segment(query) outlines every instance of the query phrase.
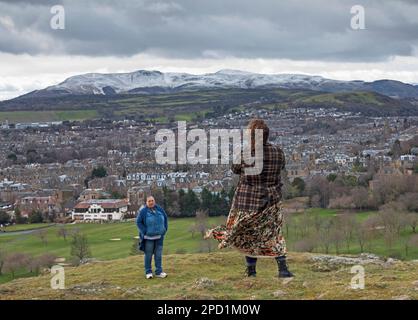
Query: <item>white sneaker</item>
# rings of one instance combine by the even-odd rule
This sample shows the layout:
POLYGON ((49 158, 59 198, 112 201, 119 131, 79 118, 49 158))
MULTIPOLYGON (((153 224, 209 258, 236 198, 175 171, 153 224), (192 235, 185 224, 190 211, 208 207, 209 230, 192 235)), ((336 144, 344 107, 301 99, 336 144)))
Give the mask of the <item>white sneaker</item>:
POLYGON ((167 276, 168 275, 164 272, 163 272, 160 274, 156 275, 156 277, 161 278, 166 278, 167 276))
POLYGON ((153 274, 152 273, 150 274, 146 274, 146 279, 152 279, 153 278, 153 274))

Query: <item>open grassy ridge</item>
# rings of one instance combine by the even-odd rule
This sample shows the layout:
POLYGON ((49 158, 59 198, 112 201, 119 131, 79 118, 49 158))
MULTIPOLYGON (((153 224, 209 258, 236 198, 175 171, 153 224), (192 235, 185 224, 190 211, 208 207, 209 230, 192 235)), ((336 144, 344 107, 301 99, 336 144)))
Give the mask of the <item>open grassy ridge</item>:
POLYGON ((395 262, 385 266, 365 263, 365 289, 354 289, 350 287, 352 276, 350 265, 341 265, 331 269, 320 269, 311 259, 314 255, 302 253, 291 253, 288 258, 289 266, 295 277, 290 281, 276 278, 277 268, 274 259, 259 259, 257 278, 248 278, 244 276, 243 256, 234 251, 224 251, 220 252, 195 254, 172 254, 164 256, 163 265, 169 276, 165 279, 156 279, 146 280, 143 273, 143 255, 109 261, 92 263, 78 267, 65 268, 65 290, 53 290, 50 286, 51 275, 48 273, 38 277, 18 279, 0 286, 0 299, 175 299, 243 299, 247 300, 260 299, 418 299, 418 265, 417 261, 403 262, 395 262))
POLYGON ((42 97, 26 99, 16 99, 0 102, 0 121, 19 122, 26 122, 68 120, 82 120, 103 118, 110 119, 120 119, 141 116, 143 120, 152 120, 162 122, 167 122, 171 120, 185 120, 190 121, 200 118, 217 116, 236 111, 250 110, 262 108, 269 109, 295 107, 299 106, 316 108, 323 107, 333 107, 347 111, 362 112, 375 115, 414 115, 418 114, 418 109, 407 101, 394 99, 377 93, 360 91, 354 92, 328 93, 298 89, 234 89, 196 90, 158 94, 126 94, 106 96, 96 95, 88 95, 53 97, 42 97))
MULTIPOLYGON (((22 225, 9 227, 5 230, 15 229, 19 232, 0 233, 0 248, 7 253, 13 253, 20 252, 36 256, 48 253, 70 261, 70 235, 66 241, 57 235, 60 225, 34 224, 36 225, 22 225), (47 244, 45 245, 35 232, 24 230, 31 227, 44 228, 47 232, 47 244)), ((134 221, 117 223, 103 224, 80 224, 66 225, 65 228, 70 232, 77 228, 87 236, 93 258, 100 260, 108 260, 125 258, 130 256, 134 243, 134 238, 139 235, 134 221)), ((195 218, 169 218, 169 228, 164 245, 164 254, 191 254, 208 251, 207 243, 202 243, 201 235, 197 233, 193 235, 190 231, 190 227, 195 223, 195 218)), ((405 244, 413 234, 411 229, 407 227, 401 233, 400 237, 394 241, 393 246, 389 248, 382 235, 378 235, 372 240, 368 242, 364 249, 369 252, 385 257, 393 257, 408 260, 418 259, 418 247, 409 247, 407 256, 405 250, 405 244)), ((297 213, 285 224, 284 233, 289 251, 292 252, 298 248, 297 243, 301 240, 300 229, 304 213, 297 213)), ((309 215, 318 215, 323 218, 333 218, 341 212, 337 210, 316 208, 306 210, 309 215)), ((343 242, 338 252, 344 254, 360 254, 361 250, 358 242, 354 237, 350 242, 349 248, 343 242)), ((225 222, 226 217, 210 217, 208 226, 220 225, 225 222)), ((360 212, 354 213, 358 221, 362 221, 378 212, 360 212)), ((0 283, 4 283, 12 280, 10 273, 3 273, 0 277, 0 283)), ((16 272, 16 278, 34 276, 24 270, 16 272)), ((324 252, 323 245, 317 244, 313 252, 317 253, 324 252)), ((218 251, 216 241, 211 240, 211 251, 218 251)), ((328 253, 333 254, 337 253, 335 246, 331 243, 328 253)), ((314 232, 314 226, 309 226, 310 233, 314 232)))

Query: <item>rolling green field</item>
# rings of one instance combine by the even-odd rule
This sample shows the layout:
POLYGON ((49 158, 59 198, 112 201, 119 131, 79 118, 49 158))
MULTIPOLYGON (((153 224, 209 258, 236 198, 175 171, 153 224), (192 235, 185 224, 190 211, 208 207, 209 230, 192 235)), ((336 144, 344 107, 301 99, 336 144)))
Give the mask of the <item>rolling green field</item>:
POLYGON ((29 122, 47 122, 54 121, 77 120, 81 121, 84 120, 98 118, 98 112, 95 110, 66 110, 62 111, 0 111, 0 121, 4 121, 8 120, 10 123, 29 122))
MULTIPOLYGON (((102 224, 88 224, 66 225, 66 228, 70 231, 77 228, 87 235, 93 257, 99 260, 108 260, 129 257, 134 241, 134 237, 138 235, 137 227, 134 222, 120 222, 122 223, 102 224)), ((22 252, 36 256, 46 253, 50 253, 63 258, 70 259, 70 239, 65 240, 57 235, 60 226, 52 226, 47 229, 47 245, 44 245, 36 233, 26 234, 0 233, 0 247, 8 253, 22 252)), ((189 230, 190 226, 195 222, 195 218, 183 218, 179 219, 171 218, 169 224, 169 230, 166 237, 164 245, 164 253, 195 253, 199 251, 202 240, 200 234, 193 235, 189 230)), ((31 224, 8 227, 21 231, 35 227, 42 227, 46 224, 40 224, 32 225, 31 224)), ((209 225, 216 225, 224 222, 226 218, 218 217, 213 217, 209 218, 209 225)), ((0 284, 11 280, 11 274, 4 274, 0 276, 0 284)), ((16 277, 26 277, 32 275, 25 272, 17 272, 16 277)), ((213 249, 216 250, 216 243, 213 239, 213 249)))
MULTIPOLYGON (((91 249, 93 257, 102 260, 107 260, 125 257, 129 255, 134 241, 134 237, 138 235, 137 227, 134 222, 123 222, 119 223, 95 224, 74 224, 64 226, 70 231, 76 228, 87 236, 91 249), (121 239, 119 240, 110 240, 112 239, 121 239)), ((34 255, 39 255, 45 253, 50 253, 59 257, 70 258, 70 239, 65 240, 57 235, 59 226, 48 227, 47 244, 45 246, 35 233, 27 234, 4 234, 0 236, 0 246, 8 252, 22 252, 34 255)), ((192 218, 183 218, 179 219, 171 218, 167 235, 165 241, 165 251, 174 253, 179 250, 183 252, 193 253, 198 251, 201 239, 199 235, 195 234, 193 238, 189 228, 196 221, 192 218)), ((221 218, 214 217, 209 219, 209 223, 213 225, 218 222, 221 223, 221 218)), ((24 225, 28 227, 31 225, 24 225)))
MULTIPOLYGON (((364 251, 386 257, 393 256, 394 258, 407 260, 418 259, 418 247, 408 247, 408 255, 406 254, 405 245, 408 240, 413 234, 413 233, 410 227, 405 227, 402 231, 399 237, 395 239, 391 247, 387 245, 382 234, 377 233, 375 238, 368 240, 364 248, 364 251)), ((300 235, 300 223, 303 213, 293 215, 295 216, 287 225, 284 229, 284 234, 286 238, 289 251, 290 250, 295 250, 295 243, 301 239, 300 235)), ((355 236, 349 243, 349 248, 347 248, 345 241, 342 241, 339 251, 339 254, 357 254, 361 253, 361 248, 355 236)), ((334 217, 338 214, 338 210, 316 208, 312 208, 305 211, 311 215, 318 214, 321 218, 334 217)), ((378 211, 365 211, 354 213, 358 222, 362 222, 373 215, 377 215, 378 211)), ((329 250, 329 254, 337 254, 335 247, 332 243, 329 250)), ((312 252, 324 252, 324 248, 319 245, 312 252)), ((313 226, 309 226, 308 232, 315 233, 313 226)))
MULTIPOLYGON (((129 257, 134 241, 134 237, 139 235, 134 221, 108 224, 79 224, 65 225, 69 232, 76 227, 87 236, 93 257, 99 260, 109 260, 129 257)), ((10 253, 15 252, 22 252, 36 256, 46 253, 50 253, 68 260, 70 256, 70 239, 65 240, 57 235, 59 226, 55 225, 48 228, 47 244, 45 246, 35 232, 30 234, 0 234, 0 247, 10 253)), ((192 235, 190 228, 195 222, 195 218, 170 218, 169 225, 169 230, 166 236, 164 250, 165 254, 188 253, 195 253, 207 250, 207 246, 202 248, 202 239, 199 233, 192 235)), ((409 260, 418 258, 418 248, 410 248, 408 256, 406 256, 404 246, 406 240, 413 234, 409 227, 401 232, 401 237, 394 242, 391 248, 387 246, 381 234, 366 245, 365 251, 377 254, 381 256, 392 256, 409 260)), ((298 234, 300 221, 302 214, 295 214, 284 229, 289 252, 295 251, 295 243, 301 239, 298 234)), ((321 218, 334 217, 338 214, 338 210, 312 208, 307 210, 308 214, 313 215, 318 214, 321 218)), ((346 248, 345 243, 341 246, 339 253, 357 254, 361 252, 360 246, 355 238, 350 243, 349 249, 346 248)), ((209 226, 225 223, 225 217, 210 217, 209 226)), ((354 213, 359 222, 377 213, 375 212, 354 213)), ((0 283, 10 281, 10 275, 0 275, 0 283)), ((24 230, 34 225, 24 225, 22 226, 14 226, 14 230, 24 230)), ((329 254, 336 254, 335 245, 330 245, 329 254)), ((312 252, 324 252, 323 248, 318 245, 312 252)), ((213 239, 211 250, 217 251, 217 244, 213 239)), ((29 276, 22 273, 17 276, 29 276)), ((42 223, 34 226, 41 227, 42 223)))
POLYGON ((382 114, 399 114, 405 111, 416 114, 416 108, 407 102, 394 99, 371 92, 327 93, 305 90, 271 89, 221 89, 217 90, 199 90, 158 94, 139 94, 106 96, 96 95, 51 97, 27 100, 13 100, 0 102, 0 121, 7 120, 12 123, 23 122, 57 121, 72 120, 82 120, 103 118, 110 119, 123 119, 129 117, 139 117, 140 119, 167 122, 171 120, 185 120, 189 121, 208 114, 212 117, 226 114, 238 110, 251 110, 263 108, 267 109, 286 108, 295 106, 312 107, 334 107, 344 110, 371 112, 375 115, 382 114))

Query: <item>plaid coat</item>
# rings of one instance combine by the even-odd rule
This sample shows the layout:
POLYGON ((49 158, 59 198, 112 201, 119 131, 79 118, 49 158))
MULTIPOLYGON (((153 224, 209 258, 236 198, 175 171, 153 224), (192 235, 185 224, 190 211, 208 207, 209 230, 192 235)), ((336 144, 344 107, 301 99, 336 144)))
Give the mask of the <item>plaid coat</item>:
POLYGON ((282 196, 281 189, 282 185, 280 176, 281 172, 285 167, 285 157, 282 149, 267 142, 263 147, 263 167, 262 172, 258 175, 245 175, 243 169, 245 166, 244 162, 232 165, 231 169, 236 174, 240 174, 240 178, 235 193, 232 204, 232 209, 237 209, 249 211, 262 212, 266 207, 280 202, 282 196))

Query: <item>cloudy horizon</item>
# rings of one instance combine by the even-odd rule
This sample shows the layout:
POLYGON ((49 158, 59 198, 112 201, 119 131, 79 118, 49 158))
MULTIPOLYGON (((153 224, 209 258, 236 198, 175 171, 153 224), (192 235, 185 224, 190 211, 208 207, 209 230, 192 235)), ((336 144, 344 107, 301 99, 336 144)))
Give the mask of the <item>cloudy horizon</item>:
POLYGON ((356 0, 342 0, 338 2, 298 0, 288 1, 260 0, 256 5, 251 0, 215 0, 208 2, 197 0, 142 0, 133 2, 129 0, 112 1, 108 0, 74 0, 10 1, 0 0, 0 100, 12 98, 28 92, 61 82, 70 76, 91 72, 130 72, 141 69, 198 74, 215 72, 221 69, 235 69, 259 73, 295 73, 317 75, 336 80, 357 80, 372 81, 380 79, 389 79, 418 84, 418 2, 411 0, 360 1, 365 11, 365 30, 353 30, 350 25, 353 14, 349 10, 360 2, 356 0), (65 30, 55 30, 51 28, 51 6, 61 4, 65 10, 65 30))

